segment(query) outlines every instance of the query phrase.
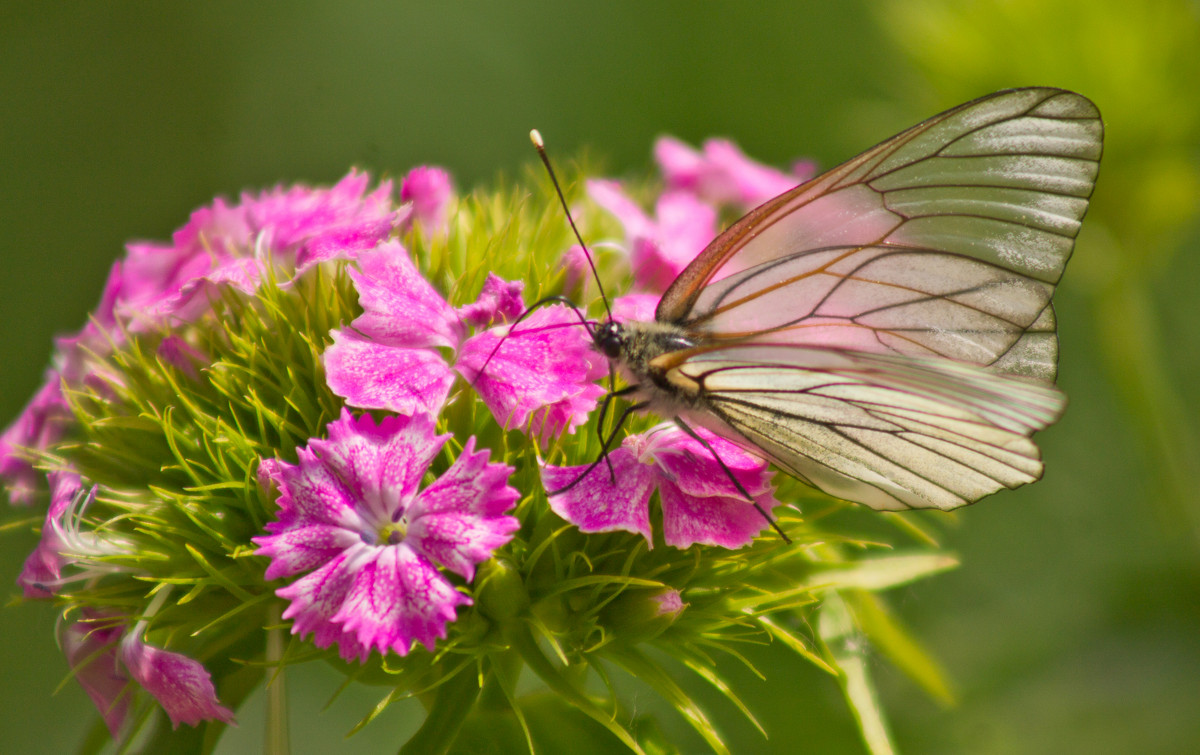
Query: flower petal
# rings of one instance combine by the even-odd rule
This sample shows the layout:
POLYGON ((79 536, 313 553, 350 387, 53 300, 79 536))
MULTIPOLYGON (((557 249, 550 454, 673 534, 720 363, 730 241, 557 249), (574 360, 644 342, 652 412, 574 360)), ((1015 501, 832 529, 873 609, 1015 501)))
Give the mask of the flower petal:
POLYGON ((341 609, 354 583, 359 566, 371 559, 378 548, 359 543, 328 562, 323 566, 289 585, 276 590, 276 595, 291 602, 281 618, 294 620, 291 633, 302 638, 313 633, 313 644, 324 649, 337 643, 340 656, 348 661, 356 658, 364 662, 370 650, 361 644, 353 633, 348 632, 331 620, 341 609))
POLYGON ((652 545, 649 517, 649 502, 655 482, 655 473, 652 467, 639 463, 633 451, 623 446, 608 453, 613 475, 603 462, 580 480, 581 475, 588 469, 588 465, 565 467, 543 466, 541 475, 544 487, 552 492, 571 484, 568 490, 549 497, 550 507, 554 512, 586 533, 617 531, 625 531, 642 535, 652 545))
POLYGON ((517 427, 536 434, 545 440, 583 423, 605 390, 592 382, 606 373, 606 362, 592 347, 591 340, 575 313, 563 306, 551 306, 535 312, 510 332, 493 329, 473 336, 463 344, 455 367, 473 386, 499 422, 506 427, 517 427), (535 412, 548 407, 552 410, 534 423, 530 419, 535 412), (486 372, 480 372, 486 362, 486 372))
POLYGON ((489 272, 477 301, 458 309, 458 314, 463 321, 474 327, 485 327, 499 321, 511 322, 524 312, 522 293, 525 284, 521 281, 507 281, 489 272))
POLYGON ((433 418, 424 413, 411 416, 385 417, 377 425, 371 415, 365 414, 356 420, 347 410, 343 410, 341 418, 327 426, 328 440, 311 440, 309 446, 320 457, 321 463, 329 469, 347 486, 352 504, 374 529, 396 521, 404 513, 407 502, 415 493, 426 470, 450 435, 436 436, 433 418))
POLYGON ((428 561, 402 545, 377 549, 376 557, 357 569, 353 585, 341 609, 331 620, 342 625, 345 632, 352 634, 367 652, 373 648, 385 653, 389 649, 401 655, 407 654, 415 642, 420 642, 432 651, 436 639, 446 637, 446 623, 454 620, 457 606, 471 604, 471 599, 461 593, 428 561))
MULTIPOLYGON (((749 502, 742 498, 718 496, 697 497, 684 493, 678 486, 667 480, 660 480, 659 492, 662 505, 664 541, 675 548, 687 548, 694 544, 713 545, 734 549, 749 545, 755 536, 770 524, 768 520, 749 502)), ((768 512, 778 503, 771 494, 767 493, 757 497, 758 504, 768 512)))
POLYGON ((181 723, 196 727, 202 720, 218 720, 230 724, 234 723, 233 712, 219 703, 209 672, 197 661, 181 654, 167 651, 144 643, 135 635, 129 634, 120 643, 120 659, 132 678, 155 697, 170 718, 174 729, 181 723))
POLYGON ((102 620, 95 618, 60 624, 59 645, 63 651, 72 675, 84 690, 101 715, 112 737, 117 739, 129 711, 131 697, 123 692, 129 680, 119 667, 117 661, 117 642, 122 632, 121 626, 104 626, 102 620))
POLYGON ((348 269, 359 296, 359 302, 365 311, 352 323, 356 330, 376 342, 403 347, 456 347, 462 336, 462 327, 456 312, 420 273, 410 259, 407 252, 398 242, 390 241, 358 256, 357 267, 348 269))
POLYGON ((697 429, 697 433, 708 443, 712 452, 675 425, 661 425, 632 441, 641 462, 646 463, 652 461, 658 465, 661 475, 678 486, 683 492, 692 497, 723 496, 744 499, 713 454, 717 453, 724 464, 751 495, 755 496, 771 490, 771 473, 767 462, 703 428, 697 429))
POLYGON ((402 202, 411 202, 413 207, 413 217, 431 230, 442 229, 445 224, 450 203, 454 196, 454 187, 449 173, 440 168, 432 166, 420 166, 410 171, 405 177, 401 185, 400 198, 402 202))
POLYGON ((10 503, 24 506, 33 502, 44 474, 34 468, 29 453, 44 450, 60 440, 75 420, 63 394, 60 376, 56 371, 50 370, 43 385, 10 426, 0 436, 0 479, 8 489, 10 503))
POLYGON ((349 329, 332 332, 333 342, 323 354, 327 383, 333 392, 344 399, 348 405, 368 409, 384 409, 405 415, 422 413, 436 415, 444 404, 454 381, 454 373, 439 354, 428 349, 395 347, 364 339, 349 329))
POLYGON ((49 476, 51 500, 43 526, 39 544, 26 560, 16 582, 23 588, 24 597, 31 599, 51 598, 57 591, 57 583, 61 575, 63 566, 71 562, 71 557, 65 553, 66 543, 60 519, 71 506, 76 496, 81 491, 81 481, 79 475, 72 472, 52 472, 49 476))
POLYGON ((421 492, 408 510, 409 525, 405 542, 413 551, 469 580, 473 578, 475 565, 490 558, 494 550, 508 543, 521 524, 516 518, 504 515, 520 497, 518 491, 506 484, 513 469, 505 465, 488 463, 488 450, 475 453, 472 436, 454 464, 430 486, 421 492))

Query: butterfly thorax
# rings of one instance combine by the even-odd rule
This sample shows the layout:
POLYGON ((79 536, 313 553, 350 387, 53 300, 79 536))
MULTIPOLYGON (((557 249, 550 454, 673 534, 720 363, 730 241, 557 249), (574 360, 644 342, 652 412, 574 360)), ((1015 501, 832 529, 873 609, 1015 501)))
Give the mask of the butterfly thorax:
POLYGON ((657 322, 637 322, 621 323, 610 321, 599 326, 593 336, 595 347, 612 361, 627 382, 638 387, 639 396, 655 405, 671 404, 677 406, 681 403, 689 406, 697 398, 692 391, 684 390, 669 379, 668 370, 657 365, 655 360, 666 354, 695 347, 695 343, 679 326, 657 322))

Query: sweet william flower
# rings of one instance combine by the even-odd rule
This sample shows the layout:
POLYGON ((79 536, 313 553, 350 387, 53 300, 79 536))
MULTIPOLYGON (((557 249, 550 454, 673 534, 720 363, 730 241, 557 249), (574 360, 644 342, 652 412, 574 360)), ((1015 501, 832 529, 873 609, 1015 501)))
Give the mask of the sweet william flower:
POLYGON ((732 204, 744 209, 754 207, 787 191, 815 175, 815 165, 806 161, 797 163, 790 174, 750 159, 731 141, 723 139, 706 140, 699 151, 674 137, 664 136, 656 140, 654 153, 669 190, 686 190, 704 201, 716 204, 732 204))
POLYGON ((717 231, 717 213, 714 207, 702 201, 688 191, 665 191, 656 202, 654 216, 649 215, 625 193, 617 181, 602 179, 587 180, 588 193, 592 200, 616 217, 623 227, 635 284, 640 289, 658 292, 664 291, 693 259, 712 241, 717 231))
POLYGON ((303 186, 280 187, 256 194, 244 193, 238 205, 219 198, 212 205, 194 212, 188 222, 174 234, 171 244, 140 242, 129 245, 119 284, 116 309, 133 330, 149 330, 167 318, 189 323, 207 310, 210 299, 226 286, 251 294, 258 286, 267 260, 298 274, 320 261, 352 257, 381 243, 408 216, 409 208, 396 208, 392 202, 392 184, 386 181, 368 193, 369 175, 353 171, 329 189, 303 186))
MULTIPOLYGON (((627 436, 620 447, 610 452, 611 474, 606 464, 599 464, 580 480, 588 465, 566 467, 544 466, 541 474, 546 489, 552 491, 571 485, 566 491, 549 497, 551 509, 584 532, 626 531, 640 534, 653 546, 649 512, 650 497, 657 488, 662 506, 664 542, 679 549, 699 544, 738 548, 748 545, 756 534, 769 525, 762 513, 743 497, 707 448, 674 425, 661 425, 646 433, 627 436)), ((776 505, 767 462, 702 429, 698 431, 764 511, 770 512, 776 505)))
POLYGON ((347 412, 328 426, 328 440, 313 440, 300 452, 298 466, 270 460, 265 473, 280 488, 278 520, 267 525, 270 535, 253 538, 259 555, 271 557, 266 579, 305 575, 276 593, 291 602, 283 617, 293 619, 293 634, 312 635, 319 648, 336 644, 343 658, 365 660, 372 649, 404 655, 418 642, 431 649, 461 606, 473 603, 437 567, 444 568, 470 581, 477 565, 510 540, 520 523, 504 513, 518 500, 518 492, 506 484, 511 467, 488 462, 488 451, 476 452, 471 437, 452 466, 427 488, 419 488, 424 473, 449 436, 435 436, 433 419, 424 414, 384 418, 378 425, 369 414, 356 419, 347 412))
POLYGON ((520 428, 545 441, 583 423, 604 391, 592 381, 604 374, 605 364, 573 311, 561 305, 540 308, 512 329, 499 326, 467 336, 469 322, 481 327, 494 320, 508 320, 523 310, 519 286, 490 275, 477 302, 456 310, 448 304, 418 272, 405 250, 397 242, 389 242, 359 257, 351 272, 364 312, 348 327, 333 332, 333 342, 323 356, 328 386, 351 406, 370 409, 385 409, 406 415, 440 412, 458 372, 468 381, 503 426, 520 428), (436 349, 453 349, 453 367, 436 349))

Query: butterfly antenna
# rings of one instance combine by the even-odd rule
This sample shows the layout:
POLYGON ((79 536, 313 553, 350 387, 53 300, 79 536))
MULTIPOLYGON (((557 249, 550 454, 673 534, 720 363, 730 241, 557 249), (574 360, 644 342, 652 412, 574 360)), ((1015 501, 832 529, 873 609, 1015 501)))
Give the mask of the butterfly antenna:
POLYGON ((530 138, 536 150, 548 173, 567 218, 569 224, 580 246, 583 250, 595 280, 605 308, 608 320, 612 321, 612 315, 609 303, 592 256, 584 241, 577 227, 551 163, 545 150, 544 142, 540 133, 536 128, 530 131, 530 138))
MULTIPOLYGON (((509 327, 509 331, 498 341, 479 370, 477 376, 482 375, 505 341, 509 337, 520 333, 513 330, 517 325, 531 314, 538 308, 546 304, 554 302, 562 303, 570 307, 579 319, 581 324, 591 333, 594 326, 593 322, 588 320, 578 307, 569 298, 559 295, 551 295, 543 298, 534 303, 518 316, 509 327)), ((474 386, 474 379, 469 383, 474 386)))

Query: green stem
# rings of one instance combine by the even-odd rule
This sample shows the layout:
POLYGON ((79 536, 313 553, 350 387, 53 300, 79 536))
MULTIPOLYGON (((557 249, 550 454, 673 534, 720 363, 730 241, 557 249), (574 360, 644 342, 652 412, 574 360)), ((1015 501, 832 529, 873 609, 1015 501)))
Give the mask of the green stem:
POLYGON ((277 604, 271 610, 268 624, 274 626, 267 632, 266 649, 266 660, 269 667, 275 669, 266 686, 267 704, 266 730, 264 737, 264 752, 268 755, 288 755, 290 749, 285 672, 285 668, 281 661, 284 648, 284 633, 281 625, 280 608, 277 604))

